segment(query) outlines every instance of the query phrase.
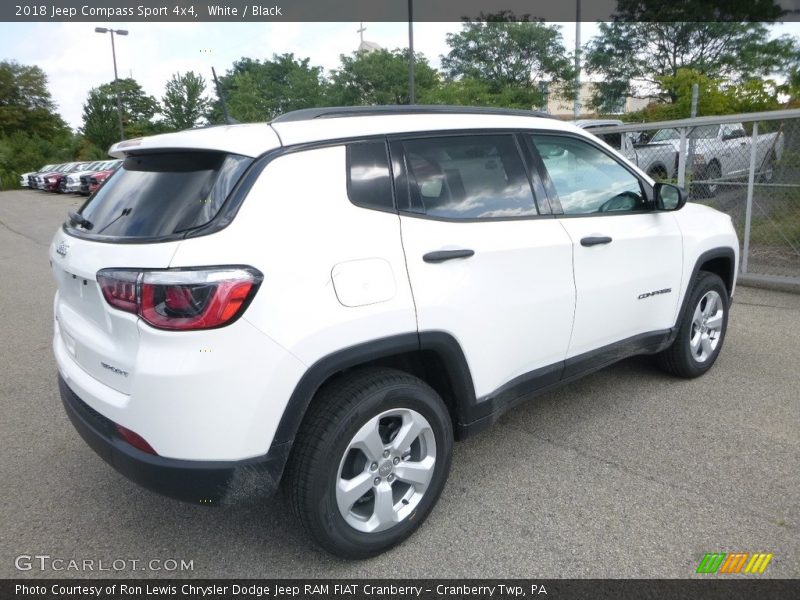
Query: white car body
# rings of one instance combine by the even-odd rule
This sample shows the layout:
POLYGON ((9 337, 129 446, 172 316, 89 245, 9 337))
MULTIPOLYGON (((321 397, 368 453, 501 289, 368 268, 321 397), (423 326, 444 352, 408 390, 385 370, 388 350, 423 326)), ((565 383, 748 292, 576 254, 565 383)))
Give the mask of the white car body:
POLYGON ((69 173, 66 178, 66 186, 65 191, 71 193, 77 193, 81 191, 81 177, 105 169, 101 165, 109 164, 114 161, 109 160, 107 161, 96 161, 87 166, 87 169, 69 173))
POLYGON ((28 178, 36 173, 36 171, 32 172, 22 173, 20 176, 20 181, 19 183, 20 187, 30 187, 30 184, 28 178))
MULTIPOLYGON (((372 360, 393 343, 448 356, 445 345, 462 355, 467 376, 457 383, 471 400, 454 424, 461 438, 482 428, 520 399, 505 393, 514 382, 530 373, 541 373, 544 387, 664 343, 675 327, 691 280, 705 258, 723 260, 731 295, 738 264, 738 242, 729 216, 691 203, 678 211, 655 210, 638 213, 459 220, 428 218, 403 210, 379 210, 356 205, 348 197, 346 142, 479 131, 508 137, 514 132, 566 136, 604 152, 649 190, 654 182, 625 157, 575 126, 552 119, 502 114, 363 114, 359 115, 278 120, 270 124, 222 126, 131 140, 113 146, 109 154, 121 158, 148 151, 184 149, 228 152, 255 159, 237 212, 220 228, 206 235, 129 243, 94 239, 95 232, 73 223, 56 232, 49 250, 56 281, 54 351, 65 399, 89 411, 73 419, 123 426, 145 440, 158 456, 145 455, 112 435, 98 451, 125 473, 151 487, 159 487, 130 465, 134 459, 176 472, 184 468, 227 468, 238 482, 244 467, 277 453, 276 484, 304 410, 323 377, 351 366, 351 360, 372 360), (101 269, 191 269, 218 265, 246 265, 263 273, 263 281, 241 317, 226 326, 196 331, 168 331, 150 326, 139 315, 110 307, 97 280, 101 269), (464 248, 474 251, 472 258, 431 263, 422 256, 464 248), (613 244, 583 247, 584 237, 611 236, 613 244), (641 295, 661 290, 643 302, 641 295)), ((168 493, 189 500, 194 491, 181 492, 173 484, 168 493)))
MULTIPOLYGON (((688 148, 690 143, 694 143, 695 167, 701 178, 713 171, 713 178, 740 178, 748 176, 753 140, 752 135, 748 135, 742 123, 728 123, 720 125, 697 126, 689 135, 688 148)), ((776 161, 780 160, 783 150, 783 135, 779 132, 773 132, 756 135, 756 148, 755 167, 757 172, 762 172, 762 166, 765 170, 770 159, 776 161)), ((659 130, 652 138, 651 142, 669 143, 679 151, 680 140, 676 130, 659 130)))

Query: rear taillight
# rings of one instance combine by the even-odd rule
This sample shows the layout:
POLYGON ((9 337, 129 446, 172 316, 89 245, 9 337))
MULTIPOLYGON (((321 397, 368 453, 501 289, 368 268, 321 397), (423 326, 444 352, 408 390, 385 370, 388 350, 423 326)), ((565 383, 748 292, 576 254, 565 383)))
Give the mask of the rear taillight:
POLYGON ((138 280, 140 273, 135 271, 121 271, 103 270, 98 272, 97 279, 106 300, 112 307, 125 311, 135 313, 137 312, 137 292, 138 280))
POLYGON ((247 266, 196 269, 148 271, 105 269, 98 272, 97 279, 106 300, 112 307, 139 315, 146 322, 155 328, 173 330, 191 330, 217 328, 231 323, 241 314, 252 299, 263 278, 260 272, 247 266))

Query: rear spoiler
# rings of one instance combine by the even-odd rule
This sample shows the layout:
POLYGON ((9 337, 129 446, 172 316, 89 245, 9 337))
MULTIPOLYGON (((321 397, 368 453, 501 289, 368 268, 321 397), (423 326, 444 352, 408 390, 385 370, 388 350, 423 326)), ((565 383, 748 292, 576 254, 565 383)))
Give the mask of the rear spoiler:
POLYGON ((140 145, 143 139, 142 137, 121 141, 116 143, 111 146, 108 152, 109 155, 122 160, 126 154, 125 150, 129 148, 135 147, 140 145))

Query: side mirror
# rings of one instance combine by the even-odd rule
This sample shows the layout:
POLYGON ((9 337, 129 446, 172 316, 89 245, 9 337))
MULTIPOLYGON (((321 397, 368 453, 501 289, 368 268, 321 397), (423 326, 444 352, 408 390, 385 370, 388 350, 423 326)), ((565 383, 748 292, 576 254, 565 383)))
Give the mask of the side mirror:
POLYGON ((653 189, 655 201, 657 209, 669 211, 679 210, 685 205, 688 196, 685 190, 679 186, 667 183, 657 182, 653 189))

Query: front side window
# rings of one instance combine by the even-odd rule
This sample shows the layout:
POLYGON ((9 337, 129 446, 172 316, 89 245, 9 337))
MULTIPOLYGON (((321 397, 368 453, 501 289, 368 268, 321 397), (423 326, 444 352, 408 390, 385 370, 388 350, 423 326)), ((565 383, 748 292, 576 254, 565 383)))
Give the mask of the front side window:
POLYGON ((579 139, 548 135, 532 135, 532 141, 543 161, 562 207, 564 214, 580 214, 630 212, 648 210, 652 207, 643 193, 639 180, 629 171, 614 159, 596 147, 579 139))
POLYGON ((456 219, 524 217, 537 214, 532 191, 514 139, 511 135, 474 135, 406 140, 403 144, 414 203, 422 207, 428 216, 456 219))
POLYGON ((215 217, 231 190, 252 161, 249 157, 213 151, 185 151, 132 155, 127 157, 115 172, 87 203, 80 214, 92 224, 88 234, 133 238, 142 237, 161 237, 185 232, 204 225, 215 217))

